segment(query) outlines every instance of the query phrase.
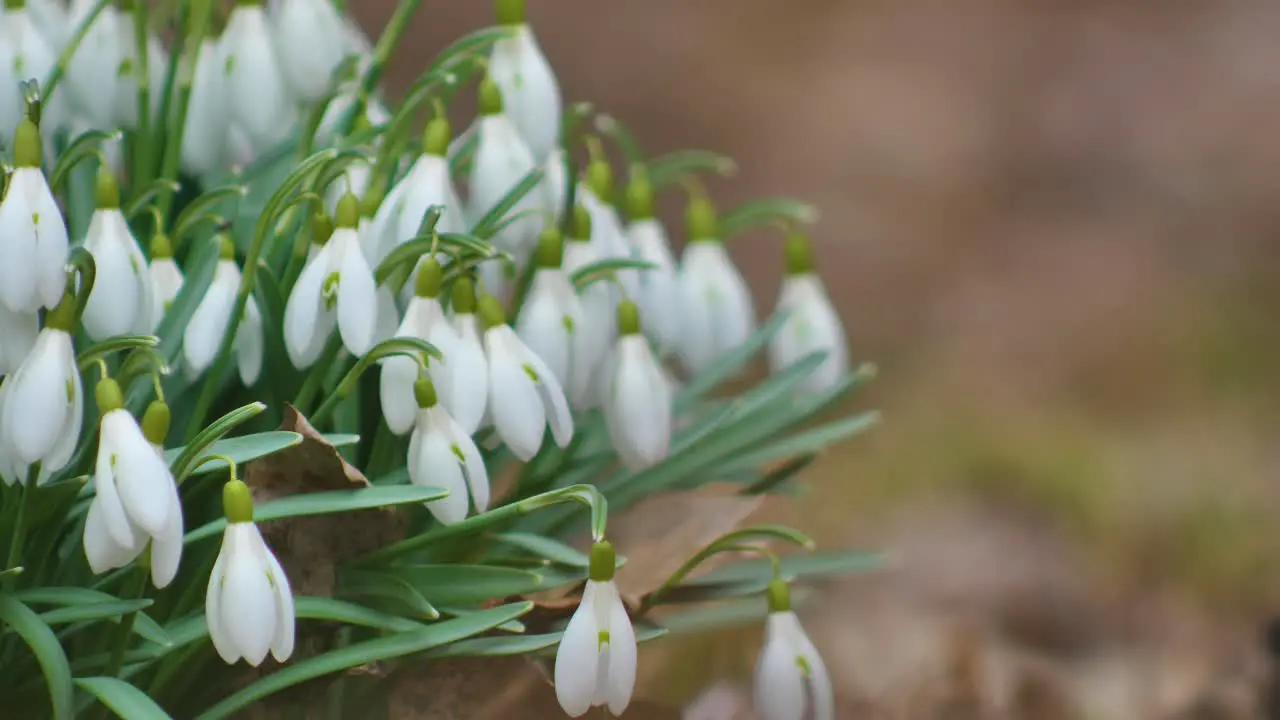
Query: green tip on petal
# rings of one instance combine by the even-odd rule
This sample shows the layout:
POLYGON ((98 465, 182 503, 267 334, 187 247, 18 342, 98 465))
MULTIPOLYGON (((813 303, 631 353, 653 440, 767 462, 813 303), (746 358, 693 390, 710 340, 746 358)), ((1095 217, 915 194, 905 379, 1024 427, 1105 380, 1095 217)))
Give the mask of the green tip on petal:
POLYGON ((76 297, 69 291, 64 294, 60 303, 46 314, 45 327, 54 329, 69 333, 74 331, 76 316, 76 297))
POLYGON ((482 116, 500 115, 503 111, 503 99, 501 91, 495 81, 487 75, 480 84, 478 94, 478 113, 482 116))
POLYGON ((173 258, 173 253, 172 242, 168 236, 161 232, 157 232, 152 236, 149 246, 149 255, 152 260, 167 258, 173 258))
POLYGON ((633 301, 627 300, 622 300, 617 307, 617 319, 619 335, 623 336, 640 334, 641 330, 640 315, 638 307, 633 301))
POLYGON ((573 212, 573 218, 571 230, 572 238, 581 241, 588 241, 591 237, 592 229, 592 225, 590 213, 583 204, 580 203, 575 205, 573 212))
POLYGON ((487 328, 496 327, 500 325, 506 324, 506 313, 501 303, 496 297, 487 293, 480 296, 478 300, 478 313, 487 328))
POLYGON ((423 298, 435 298, 439 296, 443 285, 443 269, 439 262, 433 257, 427 257, 420 263, 415 283, 415 296, 423 298))
POLYGON ((613 579, 616 566, 616 554, 612 544, 603 540, 593 544, 589 556, 589 579, 596 582, 607 582, 613 579))
POLYGON ((37 126, 31 119, 25 118, 19 122, 15 132, 13 150, 14 166, 20 168, 40 168, 42 164, 43 147, 37 126))
POLYGON ((234 241, 230 235, 224 232, 219 235, 219 260, 234 260, 236 256, 236 250, 234 241))
POLYGON ((317 245, 323 245, 327 243, 333 233, 334 227, 333 221, 330 217, 323 209, 311 215, 310 225, 312 236, 312 242, 317 245))
POLYGON ((118 182, 109 167, 102 165, 97 174, 95 189, 95 200, 97 209, 120 209, 120 191, 118 182))
POLYGON ((788 612, 791 610, 790 596, 789 586, 786 581, 779 577, 775 577, 769 584, 766 591, 769 613, 788 612))
POLYGON ((232 478, 223 487, 223 503, 225 516, 229 523, 239 523, 252 522, 254 509, 252 493, 248 486, 241 480, 232 478))
POLYGON ((562 266, 564 253, 564 243, 562 235, 554 224, 548 224, 539 236, 535 256, 536 268, 558 268, 562 266))
POLYGON ((150 404, 144 414, 142 422, 142 431, 147 440, 154 445, 163 446, 169 430, 171 421, 171 415, 169 407, 164 401, 156 400, 150 404))
POLYGON ((632 221, 648 220, 655 217, 655 194, 646 169, 643 165, 638 164, 632 169, 630 178, 625 191, 625 203, 628 216, 632 221))
POLYGON ((814 269, 814 257, 811 243, 806 236, 796 230, 787 234, 785 242, 785 250, 786 270, 788 275, 798 275, 811 274, 814 269))
POLYGON ((526 9, 524 0, 496 0, 495 5, 495 14, 496 24, 504 26, 519 25, 526 23, 526 9))
POLYGON ((108 413, 124 407, 124 400, 122 391, 118 383, 110 378, 104 378, 95 385, 94 395, 100 416, 104 416, 108 413))
POLYGON ((614 178, 612 166, 605 160, 596 158, 589 163, 587 171, 587 177, 588 185, 596 196, 606 203, 612 202, 614 189, 614 178))
POLYGON ((704 240, 719 240, 718 214, 715 207, 710 200, 704 197, 695 197, 690 199, 686 212, 687 239, 691 241, 704 240))
POLYGON ((447 118, 437 117, 427 123, 423 136, 423 150, 424 154, 441 157, 446 157, 451 139, 451 125, 447 118))
POLYGON ((429 378, 422 376, 414 383, 414 396, 418 407, 422 409, 426 409, 434 407, 438 401, 437 392, 432 382, 429 378))
POLYGON ((342 196, 337 205, 334 217, 334 227, 340 229, 354 229, 358 227, 360 214, 359 201, 354 194, 348 192, 342 196))
POLYGON ((451 291, 451 302, 454 313, 471 314, 476 313, 476 298, 474 281, 466 276, 455 279, 451 291))

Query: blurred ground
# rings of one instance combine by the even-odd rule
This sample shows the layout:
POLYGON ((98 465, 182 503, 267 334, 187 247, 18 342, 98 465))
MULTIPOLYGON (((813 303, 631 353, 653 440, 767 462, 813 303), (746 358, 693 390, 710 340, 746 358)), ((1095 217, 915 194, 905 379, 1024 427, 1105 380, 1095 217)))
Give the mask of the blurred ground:
MULTIPOLYGON (((1280 565, 1276 380, 1280 359, 1280 249, 1280 4, 1270 0, 1167 0, 1161 3, 1042 0, 792 0, 657 0, 605 3, 582 0, 530 0, 532 20, 571 100, 589 98, 625 121, 650 152, 705 146, 737 157, 742 175, 715 190, 727 205, 758 194, 793 194, 817 202, 825 217, 816 235, 823 270, 845 317, 855 355, 878 361, 883 373, 866 399, 886 413, 884 427, 822 461, 808 499, 769 511, 814 531, 826 543, 875 545, 896 553, 899 570, 834 589, 805 618, 852 703, 873 703, 855 717, 1173 718, 1257 717, 1260 621, 1275 605, 1280 565)), ((758 639, 749 633, 683 648, 679 658, 664 655, 650 692, 685 702, 714 680, 745 681, 758 639)), ((428 3, 396 63, 400 82, 412 76, 448 40, 489 20, 489 2, 428 3)), ((734 249, 766 307, 777 289, 778 238, 743 238, 734 249)), ((390 3, 361 0, 367 26, 380 27, 390 3)))

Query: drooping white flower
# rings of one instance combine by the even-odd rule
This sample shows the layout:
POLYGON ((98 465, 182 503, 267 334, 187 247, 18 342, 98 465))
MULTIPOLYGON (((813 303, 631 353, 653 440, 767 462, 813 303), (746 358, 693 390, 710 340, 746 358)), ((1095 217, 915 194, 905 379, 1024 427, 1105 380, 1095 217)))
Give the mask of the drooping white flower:
POLYGON ((819 276, 814 272, 812 253, 808 240, 797 232, 787 238, 787 273, 782 282, 776 312, 787 314, 787 318, 769 343, 768 354, 771 370, 778 372, 813 353, 823 351, 828 353, 822 363, 800 383, 800 388, 807 393, 820 393, 833 387, 848 371, 848 354, 844 328, 819 276))
POLYGON ((480 428, 485 418, 489 399, 489 361, 481 338, 474 282, 465 276, 454 281, 451 291, 451 320, 457 339, 452 352, 446 359, 445 370, 448 380, 438 387, 444 405, 467 434, 472 435, 480 428))
POLYGON ((544 173, 540 188, 546 218, 548 223, 558 225, 563 218, 566 208, 569 175, 567 165, 566 153, 562 147, 557 146, 547 157, 543 164, 544 173))
POLYGON ((512 36, 499 39, 494 43, 488 63, 488 72, 501 90, 506 101, 508 114, 538 161, 545 160, 557 145, 561 128, 562 102, 560 89, 554 73, 526 20, 524 0, 503 0, 497 6, 497 23, 511 30, 512 36))
POLYGON ((421 378, 414 383, 412 395, 416 404, 415 424, 408 451, 408 470, 411 482, 417 485, 440 487, 450 493, 444 498, 426 503, 427 508, 436 519, 445 525, 459 522, 467 517, 471 504, 478 514, 488 509, 490 494, 488 474, 482 457, 473 440, 438 401, 435 387, 429 379, 421 378))
POLYGON ((13 148, 15 169, 9 178, 6 192, 0 203, 0 301, 14 312, 34 312, 43 307, 52 308, 60 301, 66 282, 66 264, 69 252, 67 232, 61 212, 41 169, 42 147, 37 129, 31 121, 24 119, 19 123, 13 148))
POLYGON ((453 183, 446 153, 450 137, 450 127, 447 119, 437 118, 428 123, 423 140, 424 152, 413 163, 408 173, 390 194, 396 197, 396 203, 385 203, 379 211, 387 210, 394 214, 393 244, 386 252, 418 235, 424 217, 431 206, 442 206, 443 210, 435 229, 443 233, 461 233, 467 230, 461 202, 453 183))
POLYGON ((702 371, 724 353, 746 341, 754 331, 756 324, 753 299, 745 280, 732 261, 718 235, 716 213, 708 201, 700 198, 691 201, 688 213, 689 241, 684 249, 679 276, 681 307, 683 313, 682 338, 677 351, 686 369, 693 373, 702 371))
POLYGON ((640 470, 664 460, 669 455, 672 415, 672 399, 662 367, 655 357, 647 339, 641 334, 640 311, 634 302, 624 300, 618 307, 619 338, 614 356, 611 381, 604 402, 605 417, 612 442, 624 464, 631 470, 640 470))
POLYGON ((96 267, 96 279, 83 314, 84 328, 92 340, 98 341, 125 334, 151 332, 154 317, 153 290, 146 259, 138 245, 120 208, 120 195, 117 183, 109 168, 103 167, 98 173, 96 193, 97 207, 91 218, 83 246, 93 256, 96 267))
POLYGON ((591 707, 606 706, 612 715, 621 716, 629 704, 634 688, 637 665, 637 643, 631 622, 613 579, 616 560, 612 545, 601 540, 593 545, 589 573, 580 604, 566 626, 556 653, 554 680, 557 699, 563 710, 571 717, 583 716, 591 707))
POLYGON ((83 393, 72 340, 75 300, 69 293, 60 304, 47 315, 45 327, 37 337, 35 344, 18 369, 6 379, 5 403, 0 412, 4 436, 0 441, 6 444, 10 460, 19 469, 40 461, 42 472, 41 481, 67 464, 73 455, 82 424, 83 393))
POLYGON ((569 400, 577 406, 585 401, 594 361, 589 335, 585 333, 584 309, 563 266, 564 242, 555 226, 548 226, 540 237, 534 260, 535 266, 530 286, 516 323, 516 333, 532 352, 544 361, 562 387, 567 389, 569 400))
POLYGON ((755 670, 754 705, 762 720, 834 720, 835 714, 832 684, 822 659, 804 631, 797 617, 790 609, 789 592, 785 583, 777 578, 769 586, 768 596, 770 613, 767 619, 765 641, 755 670))
POLYGON ((489 414, 498 435, 517 458, 528 461, 540 450, 548 424, 555 443, 562 448, 567 446, 573 435, 573 421, 565 395, 557 378, 544 361, 529 349, 506 322, 504 310, 494 296, 486 294, 479 299, 479 311, 487 326, 484 337, 485 355, 488 361, 489 397, 489 414))
POLYGON ((152 308, 151 331, 154 332, 159 326, 169 308, 180 292, 184 283, 184 275, 174 259, 171 244, 167 236, 158 233, 151 238, 150 253, 151 260, 148 268, 152 289, 152 308))
POLYGON ((303 269, 286 303, 284 318, 284 336, 286 349, 295 367, 306 368, 315 362, 336 325, 344 345, 351 354, 362 357, 373 346, 376 333, 378 291, 373 273, 362 249, 358 229, 358 204, 354 196, 348 194, 339 204, 333 234, 303 269))
MULTIPOLYGON (((598 406, 606 359, 617 334, 616 321, 617 289, 604 280, 597 280, 579 292, 582 313, 581 322, 574 328, 577 335, 575 346, 575 374, 581 375, 569 387, 574 407, 585 409, 598 406)), ((591 232, 590 215, 579 204, 575 209, 572 235, 565 244, 563 268, 570 277, 579 270, 594 264, 601 259, 589 239, 591 232)))
POLYGON ((233 479, 223 488, 224 510, 228 521, 220 551, 213 568, 206 596, 205 614, 210 638, 219 656, 229 665, 243 659, 253 667, 260 665, 269 652, 280 663, 290 658, 294 647, 296 618, 291 587, 284 570, 265 542, 253 519, 252 491, 241 481, 233 479))
MULTIPOLYGON (((57 55, 56 50, 36 26, 26 6, 0 10, 0 142, 9 147, 16 138, 14 131, 22 117, 24 101, 20 83, 33 80, 43 83, 56 63, 57 55)), ((65 96, 55 93, 42 109, 41 131, 50 137, 58 130, 66 127, 69 117, 65 96)))
MULTIPOLYGON (((445 316, 439 297, 443 274, 440 264, 433 258, 426 258, 422 265, 416 282, 415 295, 408 304, 404 318, 394 336, 416 338, 430 343, 442 352, 444 359, 431 358, 428 367, 429 377, 436 386, 443 386, 449 382, 448 367, 458 341, 458 335, 445 316)), ((399 436, 412 430, 420 408, 413 397, 413 389, 419 373, 419 364, 410 358, 400 354, 381 359, 380 396, 384 418, 389 428, 399 436)))
POLYGON ((649 263, 654 267, 638 272, 635 299, 645 320, 644 332, 663 352, 674 350, 680 342, 682 317, 677 267, 666 230, 654 214, 654 201, 652 188, 644 174, 634 174, 627 190, 628 213, 630 221, 626 231, 636 258, 649 263))
MULTIPOLYGON (((85 34, 70 61, 64 82, 72 105, 77 114, 83 117, 90 129, 104 129, 115 128, 117 123, 115 111, 116 93, 122 59, 120 24, 131 24, 132 18, 122 18, 118 9, 111 3, 102 9, 85 34)), ((77 27, 84 23, 97 0, 72 0, 69 13, 71 25, 77 27)))
MULTIPOLYGON (((579 183, 578 194, 581 204, 590 215, 591 223, 590 239, 600 259, 629 259, 634 255, 626 232, 616 210, 611 203, 613 192, 613 172, 605 160, 595 160, 588 166, 588 182, 579 183)), ((618 270, 615 275, 629 297, 637 297, 639 284, 638 271, 633 269, 618 270)))
POLYGON ((348 54, 346 28, 342 18, 330 0, 282 0, 272 13, 272 28, 281 69, 289 90, 297 100, 306 104, 316 103, 325 98, 332 85, 334 73, 348 54))
POLYGON ((216 38, 205 38, 201 43, 196 59, 181 148, 181 160, 183 168, 193 175, 205 177, 224 171, 228 162, 228 148, 229 138, 228 125, 230 116, 225 67, 226 60, 220 41, 216 38))
MULTIPOLYGON (((224 235, 219 238, 220 246, 220 257, 215 268, 212 283, 196 308, 183 333, 183 355, 188 376, 196 377, 206 371, 214 362, 234 311, 241 281, 241 271, 235 260, 234 244, 229 236, 224 235)), ((233 342, 241 380, 247 385, 252 385, 260 375, 263 353, 263 344, 260 312, 253 297, 249 296, 233 342)))
POLYGON ((0 302, 0 376, 8 375, 17 370, 34 346, 40 330, 38 313, 13 312, 0 302))
POLYGON ((123 394, 115 380, 103 379, 94 391, 101 415, 100 436, 94 479, 95 496, 89 507, 84 530, 83 543, 90 569, 96 574, 127 565, 139 556, 150 541, 152 582, 158 588, 164 588, 172 581, 178 569, 183 543, 183 521, 181 503, 174 478, 163 458, 162 438, 168 429, 168 408, 162 404, 153 404, 144 420, 145 431, 123 407, 123 394))
MULTIPOLYGON (((476 121, 476 147, 470 176, 468 197, 470 223, 474 225, 503 199, 537 164, 535 157, 503 110, 503 96, 493 78, 486 78, 480 85, 479 116, 476 121)), ((537 192, 525 194, 508 213, 508 217, 522 213, 529 213, 509 224, 491 238, 496 247, 510 253, 521 261, 529 255, 543 221, 532 212, 541 209, 542 203, 537 192)))
POLYGON ((232 11, 221 39, 224 60, 227 100, 231 119, 245 134, 254 152, 260 153, 286 137, 295 119, 295 106, 286 87, 262 6, 239 2, 232 11))

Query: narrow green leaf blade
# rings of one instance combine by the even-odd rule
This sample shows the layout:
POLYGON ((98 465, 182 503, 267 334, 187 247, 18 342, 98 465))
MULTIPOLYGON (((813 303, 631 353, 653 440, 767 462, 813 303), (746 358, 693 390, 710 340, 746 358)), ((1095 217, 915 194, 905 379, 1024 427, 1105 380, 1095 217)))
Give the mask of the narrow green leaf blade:
POLYGON ((450 605, 463 606, 481 603, 488 600, 533 592, 547 588, 543 574, 512 568, 482 565, 438 564, 391 565, 384 571, 408 582, 434 605, 450 605))
POLYGON ((120 679, 108 677, 75 678, 75 685, 91 694, 120 717, 129 720, 171 720, 170 716, 144 692, 131 684, 120 679))
POLYGON ((393 632, 411 632, 424 629, 424 624, 362 606, 358 604, 327 597, 298 596, 294 598, 296 615, 300 619, 308 619, 326 621, 371 628, 393 632))
POLYGON ((542 168, 536 166, 528 172, 491 208, 481 218, 472 229, 472 234, 477 237, 486 240, 490 238, 498 224, 510 212, 530 193, 538 187, 542 180, 544 172, 542 168))
MULTIPOLYGON (((254 518, 256 522, 261 522, 286 518, 339 513, 378 508, 388 506, 432 501, 448 496, 446 489, 409 485, 405 486, 382 486, 296 495, 269 501, 255 507, 254 518)), ((209 523, 188 533, 183 542, 190 543, 220 533, 227 526, 224 518, 209 523)))
MULTIPOLYGON (((72 587, 44 587, 24 589, 15 592, 14 597, 28 605, 49 605, 58 606, 89 605, 116 602, 120 599, 106 593, 88 588, 72 587)), ((134 620, 134 633, 158 645, 167 646, 173 644, 168 635, 158 623, 145 613, 140 612, 134 620)))
POLYGON ((516 532, 509 532, 495 535, 494 539, 505 544, 524 550, 534 555, 559 564, 579 568, 588 568, 590 559, 583 553, 555 539, 532 533, 516 532))
POLYGON ((71 720, 74 716, 74 691, 68 659, 52 629, 40 619, 36 613, 11 595, 0 595, 0 620, 18 634, 31 650, 42 670, 49 692, 54 720, 71 720))

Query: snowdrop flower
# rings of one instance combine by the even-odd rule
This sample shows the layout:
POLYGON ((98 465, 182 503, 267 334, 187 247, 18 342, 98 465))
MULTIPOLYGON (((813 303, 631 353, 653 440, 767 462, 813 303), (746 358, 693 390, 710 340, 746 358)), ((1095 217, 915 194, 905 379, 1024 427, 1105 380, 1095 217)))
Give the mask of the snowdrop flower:
MULTIPOLYGON (((90 129, 106 129, 116 127, 115 104, 122 58, 120 25, 131 25, 131 18, 121 18, 119 11, 112 3, 104 7, 90 26, 70 60, 65 80, 70 100, 75 110, 87 123, 90 129)), ((96 0, 72 0, 69 13, 71 26, 79 27, 96 4, 96 0)))
POLYGON ((558 143, 561 127, 562 101, 557 79, 526 20, 525 0, 500 0, 497 4, 497 23, 509 29, 513 34, 494 43, 488 64, 488 71, 506 98, 508 113, 536 159, 540 162, 548 157, 558 143))
POLYGON ((379 262, 396 247, 417 236, 425 215, 432 206, 444 207, 435 229, 444 233, 462 233, 468 229, 462 213, 462 206, 452 180, 447 154, 451 131, 449 121, 443 117, 437 117, 429 122, 423 136, 423 154, 414 160, 407 175, 390 190, 378 209, 371 226, 374 236, 370 241, 377 244, 376 257, 379 262))
POLYGON ((662 367, 654 356, 648 341, 641 333, 640 311, 634 302, 623 300, 617 311, 620 336, 616 350, 611 384, 604 402, 605 417, 613 444, 624 464, 632 471, 655 465, 669 455, 672 414, 672 399, 662 367))
POLYGON ((474 283, 472 279, 464 276, 454 281, 451 293, 452 326, 457 337, 452 353, 446 356, 445 369, 448 381, 440 386, 444 404, 468 435, 475 434, 485 419, 489 394, 489 362, 481 340, 474 283))
POLYGON ((568 388, 570 399, 585 397, 590 377, 589 352, 582 329, 584 325, 584 310, 568 275, 563 268, 564 242, 555 225, 549 225, 541 234, 534 259, 535 267, 527 295, 516 322, 516 333, 529 349, 545 362, 562 387, 568 388))
POLYGON ((767 619, 764 646, 757 662, 755 674, 754 705, 762 720, 835 720, 833 686, 824 664, 790 607, 789 589, 784 581, 776 579, 770 583, 768 591, 769 614, 767 619))
POLYGON ((169 238, 162 233, 157 232, 153 237, 150 244, 150 254, 151 260, 148 270, 152 287, 151 333, 158 328, 165 314, 180 292, 184 282, 184 277, 173 256, 173 250, 169 238))
POLYGON ((260 153, 284 138, 290 130, 294 120, 294 106, 289 97, 267 26, 267 20, 260 2, 241 0, 232 11, 221 40, 224 61, 227 100, 232 121, 243 131, 255 153, 260 153))
POLYGON ((229 123, 229 104, 225 68, 225 59, 218 38, 204 38, 196 58, 181 147, 181 162, 184 169, 193 175, 207 177, 223 171, 228 163, 229 123))
MULTIPOLYGON (((476 122, 477 142, 469 183, 470 220, 473 226, 519 183, 538 163, 509 117, 504 114, 503 95, 492 77, 481 82, 479 94, 479 116, 476 122)), ((516 256, 521 262, 528 255, 542 223, 535 214, 530 214, 506 226, 492 238, 493 245, 516 256)), ((528 193, 512 209, 508 215, 539 210, 541 202, 537 193, 528 193)))
POLYGON ((687 213, 689 240, 684 250, 679 277, 683 312, 682 337, 678 353, 687 370, 694 374, 704 369, 722 354, 746 341, 755 330, 755 312, 752 297, 743 277, 733 263, 718 235, 718 221, 714 207, 704 197, 691 200, 687 213))
MULTIPOLYGON (((631 258, 633 254, 626 232, 616 211, 611 203, 613 196, 613 172, 607 161, 597 158, 591 162, 588 168, 588 182, 579 184, 578 196, 582 205, 591 216, 591 241, 600 259, 631 258)), ((638 270, 628 269, 617 271, 616 276, 630 298, 638 295, 638 270)), ((598 147, 598 143, 593 138, 592 147, 598 147)), ((602 150, 596 149, 595 154, 602 154, 602 150)))
POLYGON ((334 179, 326 190, 324 199, 326 211, 331 214, 336 213, 338 204, 345 195, 350 194, 363 199, 370 188, 373 177, 373 168, 368 161, 361 159, 353 162, 345 166, 341 175, 334 179))
POLYGON ((70 24, 67 10, 64 3, 59 0, 26 0, 27 9, 33 23, 52 48, 59 50, 63 48, 76 25, 70 24))
POLYGON ((315 103, 325 98, 331 86, 335 72, 348 53, 346 29, 342 18, 331 0, 282 0, 271 17, 279 64, 289 89, 298 101, 308 104, 315 103))
POLYGON ((621 716, 629 704, 634 687, 637 663, 637 643, 631 622, 613 579, 616 562, 615 551, 607 541, 598 541, 593 545, 590 556, 589 575, 580 604, 566 626, 556 653, 554 680, 557 699, 563 710, 571 717, 583 716, 591 707, 606 706, 612 715, 621 716))
MULTIPOLYGON (((224 234, 219 237, 220 257, 215 269, 212 283, 192 315, 183 335, 183 354, 187 372, 190 377, 197 377, 213 364, 223 338, 230 323, 241 284, 241 271, 236 262, 234 244, 229 236, 224 234)), ((239 374, 244 385, 252 385, 260 374, 263 356, 263 344, 261 316, 254 297, 249 295, 233 343, 237 357, 239 374)))
POLYGON ((768 352, 770 365, 774 372, 779 372, 812 353, 825 351, 827 355, 821 364, 801 382, 800 388, 807 393, 821 393, 833 387, 848 370, 848 356, 844 329, 820 278, 814 271, 812 250, 808 240, 803 235, 794 232, 788 235, 786 247, 787 273, 782 282, 776 312, 787 314, 787 318, 777 334, 769 341, 768 352))
POLYGON ((38 313, 13 312, 0 303, 0 376, 8 375, 17 370, 33 347, 40 330, 38 313))
POLYGON ((284 318, 284 340, 290 359, 297 368, 304 369, 315 362, 336 326, 346 349, 354 356, 363 356, 373 346, 376 332, 378 292, 373 272, 362 250, 358 230, 358 201, 349 193, 338 205, 333 234, 303 269, 286 303, 284 318))
POLYGON ((526 346, 507 323, 504 310, 494 296, 485 293, 479 300, 479 311, 487 326, 484 337, 485 354, 488 360, 489 398, 489 411, 498 436, 517 458, 528 461, 540 450, 546 428, 549 424, 555 443, 562 448, 567 446, 573 435, 573 420, 561 385, 546 363, 526 346))
POLYGON ((95 493, 86 517, 83 544, 90 569, 97 574, 128 565, 151 544, 151 577, 156 588, 165 588, 176 576, 183 546, 183 521, 181 504, 175 480, 163 457, 162 443, 168 430, 169 414, 167 405, 161 402, 149 406, 141 428, 125 408, 120 386, 108 377, 97 384, 95 395, 101 416, 99 445, 93 481, 95 493))
POLYGON ((464 431, 438 401, 435 386, 424 376, 413 385, 413 396, 417 407, 415 428, 411 438, 408 453, 408 469, 411 482, 417 485, 441 487, 450 493, 444 498, 426 503, 427 508, 436 519, 445 525, 455 523, 467 518, 470 504, 474 503, 476 512, 481 513, 488 509, 490 494, 488 475, 483 459, 471 436, 464 431))
POLYGON ((83 314, 84 327, 91 339, 98 341, 125 334, 151 332, 154 317, 153 290, 146 260, 134 237, 120 208, 120 194, 117 182, 109 168, 103 166, 98 172, 96 191, 97 210, 93 213, 83 245, 94 258, 97 270, 96 279, 83 314))
MULTIPOLYGON (((582 313, 581 320, 575 327, 576 334, 574 372, 581 376, 569 385, 573 405, 581 410, 595 407, 600 399, 597 391, 600 387, 599 378, 616 334, 616 316, 617 292, 607 281, 596 281, 579 292, 582 313)), ((580 204, 575 207, 572 234, 565 243, 563 269, 570 277, 578 271, 601 260, 590 240, 592 223, 588 212, 580 204)))
POLYGON ((161 102, 168 63, 167 53, 157 37, 149 33, 146 42, 146 65, 145 69, 139 51, 131 12, 121 14, 117 29, 121 60, 114 95, 115 121, 118 126, 131 129, 137 127, 139 118, 140 87, 145 84, 148 92, 148 103, 147 110, 153 116, 157 113, 161 102))
POLYGON ((28 118, 18 124, 13 147, 14 170, 10 176, 4 198, 0 202, 0 301, 12 312, 33 313, 42 307, 51 308, 60 302, 66 283, 65 267, 69 253, 67 232, 61 212, 41 168, 42 148, 37 128, 28 118))
POLYGON ((17 467, 22 468, 41 462, 42 481, 68 463, 73 455, 82 424, 83 393, 72 337, 75 326, 75 298, 68 292, 62 301, 46 316, 44 329, 40 331, 34 346, 13 375, 5 379, 5 402, 0 411, 0 425, 5 433, 0 441, 6 445, 10 461, 17 467))
POLYGON ((228 522, 207 590, 205 611, 209 634, 216 651, 226 663, 233 664, 242 658, 252 666, 258 667, 269 652, 280 663, 291 657, 294 648, 296 619, 291 587, 283 568, 266 544, 253 520, 252 493, 246 484, 236 478, 233 467, 231 480, 224 486, 223 497, 224 511, 228 522))
MULTIPOLYGON (((435 258, 426 258, 423 263, 416 281, 415 295, 408 304, 403 321, 395 333, 395 337, 410 337, 426 341, 440 350, 445 360, 429 358, 428 372, 432 381, 441 385, 448 383, 448 363, 459 340, 456 331, 446 318, 439 298, 444 272, 435 258)), ((400 354, 381 359, 380 396, 384 417, 389 428, 398 435, 403 435, 413 428, 419 413, 419 405, 414 401, 413 389, 419 373, 419 364, 410 358, 400 354)))
MULTIPOLYGON (((43 83, 56 63, 57 55, 49 40, 38 30, 24 2, 15 7, 6 2, 4 10, 0 10, 0 143, 10 147, 17 135, 9 135, 20 122, 25 104, 20 83, 33 80, 43 83)), ((66 125, 68 118, 65 96, 56 93, 42 109, 41 130, 49 136, 66 125)))
POLYGON ((626 230, 632 247, 638 259, 650 263, 653 267, 638 273, 635 299, 645 320, 644 327, 646 335, 663 351, 675 350, 680 340, 682 313, 679 302, 678 270, 665 228, 655 215, 653 190, 648 180, 646 170, 641 166, 634 169, 626 190, 626 201, 630 222, 626 230))
POLYGON ((559 224, 563 218, 566 208, 569 175, 567 165, 566 153, 562 147, 556 146, 548 156, 543 165, 544 174, 540 187, 544 208, 544 213, 549 224, 559 224))

